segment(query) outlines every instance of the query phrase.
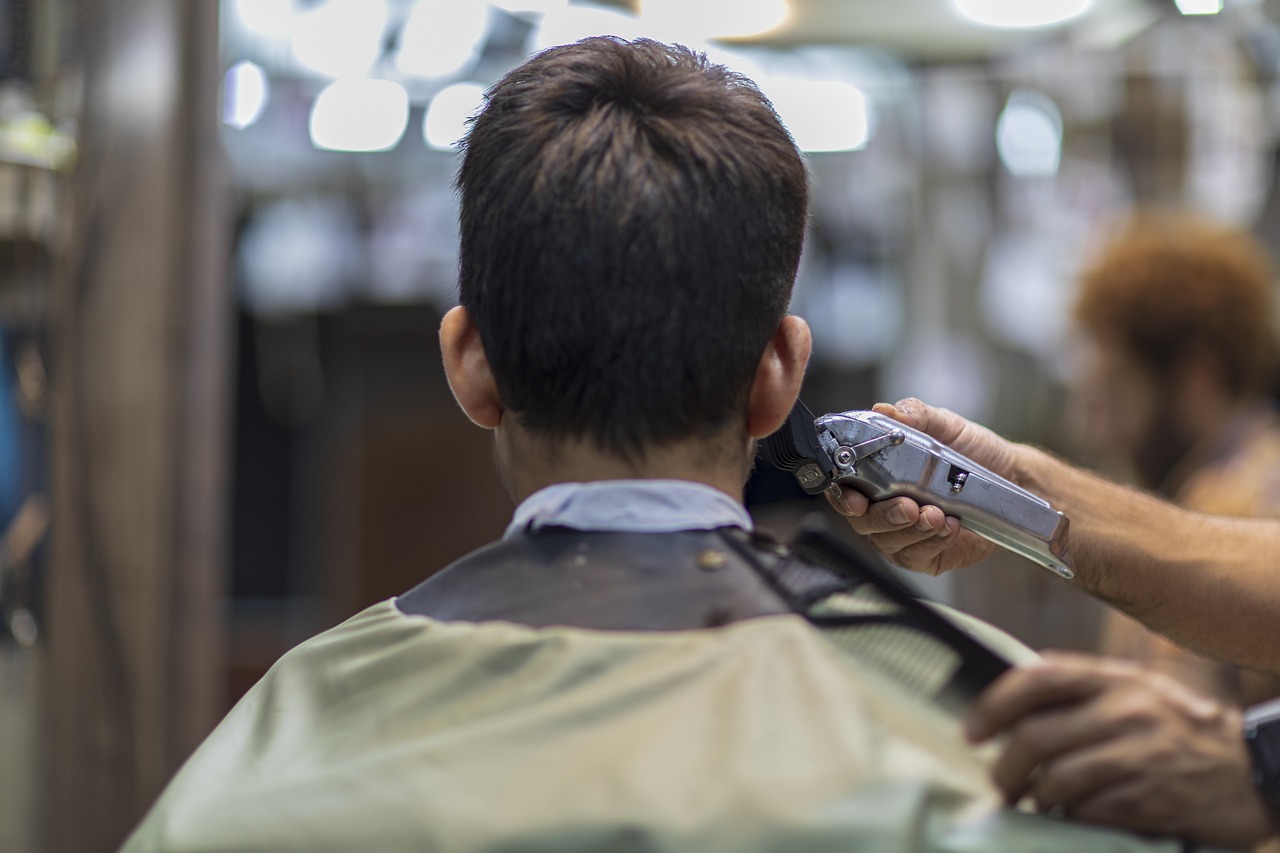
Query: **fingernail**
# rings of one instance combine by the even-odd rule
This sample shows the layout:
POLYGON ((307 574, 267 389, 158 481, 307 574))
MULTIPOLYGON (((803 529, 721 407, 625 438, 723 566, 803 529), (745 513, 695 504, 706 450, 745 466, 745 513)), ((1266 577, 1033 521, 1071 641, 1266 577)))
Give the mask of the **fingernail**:
POLYGON ((891 508, 887 514, 888 520, 894 524, 906 524, 909 520, 909 516, 904 506, 899 504, 891 508))
POLYGON ((917 530, 924 532, 930 531, 934 529, 932 524, 927 514, 922 510, 915 526, 917 530))
POLYGON ((827 488, 826 493, 829 502, 836 511, 842 515, 849 517, 855 516, 847 504, 842 491, 838 485, 833 483, 827 488))
POLYGON ((849 517, 861 517, 865 511, 865 505, 855 508, 850 506, 846 497, 842 497, 838 499, 839 511, 843 514, 849 517))
POLYGON ((944 525, 939 530, 936 535, 936 538, 941 539, 945 539, 951 536, 954 532, 948 523, 944 522, 944 525))

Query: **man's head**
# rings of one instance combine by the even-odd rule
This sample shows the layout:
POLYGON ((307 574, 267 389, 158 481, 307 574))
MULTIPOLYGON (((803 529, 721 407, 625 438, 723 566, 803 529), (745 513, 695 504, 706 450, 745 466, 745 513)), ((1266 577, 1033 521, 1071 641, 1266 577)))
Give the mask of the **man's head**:
POLYGON ((656 448, 734 430, 745 437, 753 385, 786 311, 803 241, 808 187, 802 158, 768 102, 749 81, 684 48, 599 37, 544 52, 509 74, 492 89, 470 132, 457 182, 461 197, 460 311, 444 324, 445 357, 455 392, 471 417, 486 426, 514 427, 550 445, 586 443, 621 459, 643 460, 656 448), (465 320, 480 344, 497 396, 498 412, 475 411, 451 367, 465 361, 459 347, 451 344, 449 326, 465 320))
POLYGON ((1265 252, 1248 235, 1181 214, 1147 212, 1136 216, 1107 244, 1082 275, 1075 315, 1087 341, 1080 387, 1081 419, 1094 442, 1121 450, 1147 487, 1157 488, 1188 449, 1222 421, 1222 415, 1256 403, 1269 386, 1275 348, 1271 267, 1265 252))

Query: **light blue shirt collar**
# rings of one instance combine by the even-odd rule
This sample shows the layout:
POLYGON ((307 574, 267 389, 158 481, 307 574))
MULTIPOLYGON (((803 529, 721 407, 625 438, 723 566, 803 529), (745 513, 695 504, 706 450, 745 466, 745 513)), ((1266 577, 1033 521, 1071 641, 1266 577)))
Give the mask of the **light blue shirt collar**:
POLYGON ((615 480, 584 483, 560 483, 535 492, 518 506, 504 538, 529 530, 545 527, 565 527, 579 530, 660 533, 734 526, 752 531, 752 520, 741 504, 713 487, 684 480, 648 479, 644 480, 615 480))

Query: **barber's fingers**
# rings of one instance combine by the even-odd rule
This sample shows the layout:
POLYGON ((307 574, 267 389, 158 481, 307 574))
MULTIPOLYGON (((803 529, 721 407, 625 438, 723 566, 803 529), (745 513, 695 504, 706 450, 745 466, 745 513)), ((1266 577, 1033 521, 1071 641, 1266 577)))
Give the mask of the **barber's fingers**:
POLYGON ((1050 654, 1042 664, 1017 668, 1005 674, 977 699, 966 722, 966 735, 979 741, 1003 730, 1009 736, 993 769, 994 782, 1014 802, 1033 786, 1038 800, 1048 805, 1071 805, 1076 799, 1124 773, 1142 773, 1150 744, 1149 732, 1158 732, 1171 717, 1190 719, 1192 707, 1180 693, 1184 692, 1166 679, 1148 675, 1129 663, 1065 654, 1050 654))
POLYGON ((1033 792, 1039 801, 1050 806, 1070 802, 1083 792, 1074 787, 1078 768, 1073 762, 1113 736, 1116 726, 1077 705, 1071 705, 1059 710, 1048 710, 1030 714, 1012 726, 1002 752, 992 768, 992 779, 1012 804, 1029 792, 1033 792), (1061 780, 1057 775, 1065 764, 1065 774, 1061 780))
MULTIPOLYGON (((1119 827, 1132 831, 1174 834, 1189 817, 1184 811, 1184 804, 1153 790, 1150 780, 1139 774, 1121 772, 1118 776, 1102 784, 1094 792, 1066 805, 1066 812, 1073 819, 1104 826, 1119 827)), ((1105 768, 1104 772, 1111 773, 1123 770, 1112 765, 1105 768)))
POLYGON ((1014 668, 1003 675, 978 697, 966 718, 965 731, 970 740, 976 742, 985 740, 1006 729, 1030 713, 1058 704, 1081 701, 1095 695, 1107 687, 1116 676, 1118 663, 1065 654, 1047 655, 1045 661, 1037 665, 1014 668))
POLYGON ((1063 807, 1073 818, 1140 831, 1151 830, 1227 847, 1248 847, 1276 832, 1264 804, 1251 786, 1249 758, 1240 737, 1240 713, 1209 698, 1196 695, 1170 679, 1125 662, 1074 655, 1047 655, 1044 663, 1009 671, 978 698, 965 725, 970 739, 982 739, 1002 730, 1009 734, 993 770, 996 783, 1011 800, 1030 790, 1043 807, 1063 807))
POLYGON ((940 508, 931 505, 921 506, 909 498, 903 497, 871 503, 852 489, 845 489, 838 494, 833 487, 826 492, 828 500, 838 512, 847 517, 850 525, 857 533, 870 537, 875 546, 889 556, 907 547, 935 537, 945 539, 958 529, 959 523, 954 518, 949 526, 946 517, 940 508))
POLYGON ((859 534, 868 536, 910 528, 919 521, 920 506, 909 498, 902 497, 870 503, 866 498, 851 488, 844 488, 836 498, 836 490, 840 486, 834 486, 826 491, 827 499, 837 511, 846 516, 851 527, 859 534))
POLYGON ((1118 798, 1102 796, 1112 789, 1124 789, 1145 767, 1144 752, 1132 742, 1122 739, 1104 739, 1092 744, 1085 742, 1079 749, 1065 753, 1041 766, 1033 781, 1031 791, 1039 807, 1046 810, 1056 807, 1065 807, 1072 816, 1102 822, 1113 816, 1107 810, 1116 804, 1118 798))
POLYGON ((927 505, 922 507, 905 497, 871 505, 861 517, 846 517, 855 532, 866 535, 870 543, 893 562, 909 570, 935 575, 957 567, 969 565, 988 555, 993 548, 989 542, 969 532, 962 531, 959 519, 946 516, 938 507, 927 505))
POLYGON ((948 445, 953 444, 962 434, 969 422, 960 416, 949 410, 931 406, 917 398, 903 398, 895 404, 878 403, 873 406, 873 410, 929 435, 948 445))
MULTIPOLYGON (((1240 737, 1240 713, 1222 706, 1209 718, 1186 717, 1176 699, 1163 713, 1155 712, 1152 726, 1126 732, 1106 742, 1067 756, 1042 768, 1035 791, 1044 805, 1061 805, 1072 818, 1093 823, 1184 838, 1217 847, 1247 850, 1266 838, 1275 838, 1276 826, 1253 785, 1248 754, 1240 737)), ((1150 704, 1160 708, 1158 684, 1150 704)))
POLYGON ((949 410, 931 406, 916 398, 906 398, 892 405, 881 403, 874 406, 874 410, 927 434, 1003 476, 1018 481, 1018 451, 1015 445, 984 426, 972 422, 949 410))
MULTIPOLYGON (((839 484, 833 483, 825 490, 824 494, 831 506, 839 513, 847 518, 852 519, 860 518, 866 514, 871 506, 870 501, 862 494, 851 488, 842 488, 839 484)), ((851 526, 856 522, 850 521, 851 526)))
POLYGON ((1265 804, 1254 788, 1248 754, 1240 736, 1240 712, 1217 704, 1214 713, 1189 712, 1184 703, 1157 680, 1150 682, 1145 712, 1137 713, 1129 705, 1131 724, 1108 740, 1063 756, 1041 767, 1033 790, 1043 806, 1060 806, 1073 818, 1093 823, 1184 838, 1217 847, 1245 849, 1275 835, 1276 829, 1265 804))

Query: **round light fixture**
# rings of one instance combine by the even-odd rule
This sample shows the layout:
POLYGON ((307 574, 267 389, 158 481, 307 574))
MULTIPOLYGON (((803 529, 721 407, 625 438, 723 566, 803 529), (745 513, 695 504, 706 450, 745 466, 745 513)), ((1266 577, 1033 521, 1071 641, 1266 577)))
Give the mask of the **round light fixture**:
POLYGON ((967 20, 985 26, 997 28, 1019 29, 1045 27, 1064 23, 1081 15, 1090 8, 1092 0, 952 0, 953 8, 967 20))
POLYGON ((423 138, 429 148, 445 151, 452 150, 467 132, 467 120, 483 106, 485 89, 482 85, 475 83, 459 83, 444 88, 433 97, 424 117, 423 138))
POLYGON ((316 73, 333 78, 361 77, 371 69, 380 57, 389 16, 387 0, 327 0, 297 17, 292 31, 292 44, 295 57, 302 66, 316 73))
POLYGON ((267 76, 262 68, 250 61, 241 61, 227 70, 224 80, 224 99, 223 122, 236 129, 243 129, 253 124, 261 117, 269 98, 269 84, 267 76))
POLYGON ((395 147, 405 132, 409 115, 409 103, 406 89, 393 81, 374 79, 338 80, 319 93, 313 105, 309 125, 311 141, 316 148, 343 151, 386 151, 395 147))
POLYGON ((864 93, 852 84, 841 81, 819 81, 782 78, 760 80, 761 89, 769 98, 799 148, 806 152, 827 152, 859 150, 865 147, 871 136, 870 106, 864 93))
POLYGON ((1061 113, 1051 99, 1037 92, 1019 90, 1012 93, 998 120, 997 127, 997 150, 1002 161, 1011 174, 1018 177, 1048 177, 1057 174, 1062 154, 1063 124, 1061 113))

